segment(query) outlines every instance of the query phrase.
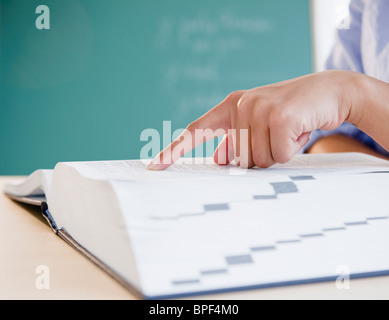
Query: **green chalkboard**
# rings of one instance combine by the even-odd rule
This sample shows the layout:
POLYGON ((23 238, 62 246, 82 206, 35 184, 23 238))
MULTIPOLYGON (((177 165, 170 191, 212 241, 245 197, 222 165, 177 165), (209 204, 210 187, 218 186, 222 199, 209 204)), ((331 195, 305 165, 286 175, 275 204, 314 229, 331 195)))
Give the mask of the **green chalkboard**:
POLYGON ((150 127, 161 131, 163 120, 172 121, 172 130, 184 127, 219 102, 231 91, 251 88, 295 77, 312 71, 309 13, 309 0, 184 0, 0 0, 0 41, 0 174, 27 174, 38 168, 52 168, 58 161, 128 159, 138 158, 144 142, 139 141, 141 132, 150 127), (43 3, 50 9, 50 29, 38 29, 36 8, 43 3))

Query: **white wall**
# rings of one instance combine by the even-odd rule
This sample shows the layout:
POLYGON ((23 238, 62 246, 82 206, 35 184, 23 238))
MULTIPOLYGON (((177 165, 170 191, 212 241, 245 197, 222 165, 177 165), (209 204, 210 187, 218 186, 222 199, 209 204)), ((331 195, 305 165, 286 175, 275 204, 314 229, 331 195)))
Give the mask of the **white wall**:
POLYGON ((334 43, 336 28, 349 28, 349 12, 348 7, 351 0, 311 0, 312 29, 314 61, 314 71, 322 71, 324 68, 325 62, 331 50, 334 43))

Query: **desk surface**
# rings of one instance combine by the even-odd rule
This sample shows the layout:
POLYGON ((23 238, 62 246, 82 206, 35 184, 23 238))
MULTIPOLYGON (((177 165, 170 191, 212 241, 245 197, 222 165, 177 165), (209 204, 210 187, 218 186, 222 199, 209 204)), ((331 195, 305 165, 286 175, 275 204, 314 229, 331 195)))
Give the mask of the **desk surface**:
MULTIPOLYGON (((4 196, 2 192, 6 183, 23 179, 22 177, 0 177, 0 299, 136 299, 114 280, 68 245, 53 233, 36 208, 27 206, 22 206, 4 196), (50 273, 50 290, 40 290, 36 288, 36 281, 39 276, 36 272, 36 268, 41 265, 48 266, 50 273)), ((198 299, 389 299, 389 277, 353 280, 349 290, 338 290, 334 282, 258 290, 201 297, 194 297, 198 299)))

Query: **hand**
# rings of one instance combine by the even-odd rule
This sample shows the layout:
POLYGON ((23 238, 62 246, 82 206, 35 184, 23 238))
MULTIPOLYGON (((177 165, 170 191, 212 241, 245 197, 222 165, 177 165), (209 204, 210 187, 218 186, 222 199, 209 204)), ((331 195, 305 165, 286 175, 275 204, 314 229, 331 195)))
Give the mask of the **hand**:
POLYGON ((222 165, 235 161, 241 168, 250 168, 256 166, 263 168, 269 167, 276 163, 286 163, 308 142, 311 132, 317 129, 328 130, 333 130, 339 127, 343 122, 352 120, 351 115, 357 114, 352 109, 354 100, 358 98, 359 89, 355 87, 355 79, 363 75, 347 71, 329 71, 309 75, 275 84, 244 91, 238 91, 231 94, 221 103, 193 123, 169 146, 158 155, 149 165, 149 169, 156 170, 162 170, 167 168, 187 152, 204 142, 222 135, 226 135, 216 150, 214 157, 215 162, 222 165), (197 137, 202 133, 201 139, 197 137))

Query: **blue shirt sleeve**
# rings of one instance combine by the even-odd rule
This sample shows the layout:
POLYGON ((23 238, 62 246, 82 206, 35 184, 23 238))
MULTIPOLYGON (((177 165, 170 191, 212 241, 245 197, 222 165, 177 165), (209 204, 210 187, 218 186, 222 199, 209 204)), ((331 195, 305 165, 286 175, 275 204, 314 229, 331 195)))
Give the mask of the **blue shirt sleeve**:
POLYGON ((361 41, 362 17, 364 5, 363 0, 352 0, 350 4, 350 28, 338 29, 336 31, 336 41, 332 51, 326 63, 326 69, 330 70, 333 69, 353 71, 364 73, 362 60, 361 57, 361 41))
MULTIPOLYGON (((361 51, 362 19, 365 4, 363 0, 352 0, 350 4, 350 28, 346 29, 340 29, 336 30, 336 41, 332 51, 326 63, 326 69, 331 70, 335 69, 339 70, 354 71, 364 73, 361 51)), ((346 135, 355 139, 377 152, 385 155, 389 155, 389 153, 387 152, 370 137, 356 127, 348 123, 345 123, 336 130, 330 131, 317 130, 311 134, 310 142, 299 152, 303 153, 310 149, 318 140, 326 136, 338 134, 346 135)))

